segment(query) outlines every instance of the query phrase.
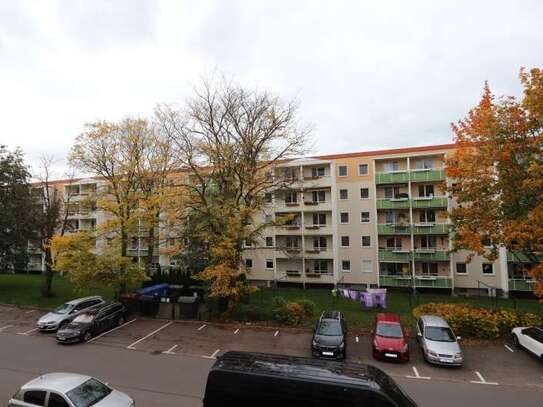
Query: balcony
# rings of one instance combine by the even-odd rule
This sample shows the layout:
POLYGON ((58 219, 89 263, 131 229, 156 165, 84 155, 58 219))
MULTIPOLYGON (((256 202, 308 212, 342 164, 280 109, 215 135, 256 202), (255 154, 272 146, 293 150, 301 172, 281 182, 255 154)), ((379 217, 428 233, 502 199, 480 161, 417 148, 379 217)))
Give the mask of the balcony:
POLYGON ((395 249, 391 249, 379 248, 379 261, 384 262, 409 262, 411 257, 411 252, 408 250, 395 249))
POLYGON ((418 248, 420 249, 415 249, 414 254, 414 260, 423 262, 430 261, 449 261, 449 256, 448 252, 444 250, 432 249, 426 249, 418 248))
POLYGON ((445 173, 444 169, 418 169, 414 170, 411 170, 409 178, 411 182, 436 182, 445 180, 445 173))
POLYGON ((442 224, 436 223, 415 223, 412 228, 414 235, 448 235, 449 231, 450 225, 446 223, 442 224))
POLYGON ((315 176, 317 177, 309 176, 304 176, 303 181, 303 185, 304 189, 319 188, 327 187, 331 187, 332 182, 331 181, 331 177, 327 175, 325 176, 315 176))
POLYGON ((307 212, 308 211, 330 211, 332 210, 332 206, 330 201, 319 201, 307 200, 303 202, 304 206, 303 210, 307 212))
POLYGON ((508 284, 510 292, 511 291, 527 291, 529 292, 534 290, 534 286, 535 282, 534 280, 524 279, 509 279, 509 284, 508 284))
POLYGON ((507 251, 507 262, 516 263, 534 263, 543 261, 543 256, 539 255, 525 253, 518 251, 507 251))
POLYGON ((332 233, 331 225, 327 224, 323 224, 321 225, 305 225, 304 230, 304 234, 309 235, 331 235, 332 233))
POLYGON ((332 250, 325 247, 321 248, 308 248, 305 250, 304 257, 308 258, 325 259, 333 259, 332 250))
POLYGON ((379 278, 380 286, 391 287, 412 287, 412 276, 408 275, 380 275, 379 278))
POLYGON ((276 247, 276 258, 286 259, 293 258, 300 258, 301 256, 301 249, 298 247, 276 247))
POLYGON ((378 234, 385 235, 410 235, 411 231, 411 227, 410 225, 406 223, 407 224, 378 224, 378 234))
POLYGON ((416 209, 433 208, 447 208, 448 204, 448 200, 447 197, 417 197, 412 199, 412 207, 416 209))
MULTIPOLYGON (((452 288, 452 280, 450 277, 434 276, 415 276, 414 279, 416 288, 452 288)), ((413 277, 409 275, 380 275, 379 278, 380 282, 380 286, 391 287, 413 287, 413 277)))
POLYGON ((391 184, 404 183, 408 183, 409 179, 409 173, 406 171, 396 171, 392 172, 379 172, 375 174, 375 184, 391 184))
POLYGON ((409 209, 410 205, 409 199, 407 198, 400 198, 396 199, 386 198, 382 198, 377 200, 377 209, 409 209))

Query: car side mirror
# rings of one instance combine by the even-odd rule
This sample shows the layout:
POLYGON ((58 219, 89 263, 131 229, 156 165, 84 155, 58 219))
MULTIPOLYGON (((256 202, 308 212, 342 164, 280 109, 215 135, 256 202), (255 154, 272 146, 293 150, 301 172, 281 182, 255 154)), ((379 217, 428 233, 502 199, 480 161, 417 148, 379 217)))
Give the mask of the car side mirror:
POLYGON ((457 336, 456 339, 458 341, 462 339, 462 337, 461 336, 457 336))
POLYGON ((417 336, 420 337, 422 337, 422 333, 421 332, 417 332, 417 336))

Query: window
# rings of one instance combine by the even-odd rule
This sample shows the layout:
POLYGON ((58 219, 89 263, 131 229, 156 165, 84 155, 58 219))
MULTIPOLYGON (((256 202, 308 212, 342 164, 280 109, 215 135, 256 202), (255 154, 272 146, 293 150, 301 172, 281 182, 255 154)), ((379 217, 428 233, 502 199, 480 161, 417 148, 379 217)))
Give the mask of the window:
POLYGON ((249 269, 253 267, 253 263, 252 259, 248 258, 246 258, 245 261, 245 267, 249 269))
POLYGON ((299 240, 297 236, 287 236, 286 239, 286 247, 292 249, 298 249, 299 247, 299 240))
POLYGON ((324 177, 325 175, 325 168, 323 167, 314 167, 316 168, 312 168, 312 176, 313 178, 324 177))
POLYGON ((348 190, 346 189, 340 189, 339 192, 339 199, 343 200, 347 200, 348 198, 348 190))
POLYGON ((65 401, 63 397, 55 393, 50 392, 49 396, 48 407, 69 407, 68 403, 65 401))
POLYGON ((343 166, 338 166, 338 176, 343 177, 347 176, 348 174, 347 166, 345 166, 341 165, 343 166))
POLYGON ((422 263, 421 266, 423 275, 437 276, 438 274, 438 267, 437 263, 422 263))
POLYGON ((328 271, 328 261, 326 260, 314 260, 314 262, 313 269, 315 273, 327 273, 328 271))
POLYGON ((397 263, 380 263, 379 266, 380 270, 380 274, 385 275, 403 275, 408 273, 407 264, 397 263))
POLYGON ((244 239, 243 244, 244 247, 247 248, 251 248, 252 246, 252 242, 248 239, 244 239))
POLYGON ((342 260, 341 265, 342 263, 342 271, 350 271, 351 269, 351 264, 350 260, 342 260))
POLYGON ((266 259, 265 263, 266 269, 274 269, 274 263, 273 259, 266 259))
POLYGON ((264 201, 267 203, 271 203, 272 201, 272 194, 270 193, 265 193, 264 197, 264 201))
POLYGON ((482 266, 482 274, 485 275, 492 275, 494 274, 493 265, 492 263, 483 263, 482 266))
POLYGON ((325 191, 313 191, 312 194, 312 201, 315 202, 325 202, 326 200, 326 195, 325 191))
POLYGON ((481 241, 482 245, 485 247, 492 247, 492 240, 488 237, 484 237, 481 241))
POLYGON ((399 162, 397 161, 390 161, 384 163, 384 171, 387 172, 398 171, 399 169, 399 162))
POLYGON ((23 401, 27 403, 33 404, 39 406, 44 406, 45 402, 46 392, 44 391, 39 391, 29 390, 24 393, 24 396, 23 401))
POLYGON ((391 237, 386 239, 386 248, 388 249, 395 250, 393 249, 400 250, 401 250, 402 246, 402 239, 403 238, 395 236, 397 237, 391 237))
POLYGON ((369 199, 369 188, 360 188, 360 195, 361 199, 369 199))
POLYGON ((394 187, 386 187, 384 188, 385 198, 390 199, 392 199, 398 197, 400 193, 400 187, 396 186, 394 187))
POLYGON ((273 247, 274 244, 273 239, 274 241, 273 237, 266 237, 265 239, 266 247, 273 247))
POLYGON ((363 236, 362 235, 361 240, 362 247, 370 247, 371 245, 371 236, 363 236))
POLYGON ((368 164, 359 164, 359 175, 363 176, 368 174, 368 164))
POLYGON ((419 188, 419 196, 422 197, 433 197, 434 195, 434 185, 430 185, 432 184, 428 185, 420 185, 419 188))
POLYGON ((326 250, 327 246, 327 241, 326 237, 322 236, 318 236, 320 237, 314 237, 313 240, 313 246, 315 250, 326 250))
POLYGON ((459 274, 467 274, 467 268, 466 263, 456 263, 456 273, 459 274))
POLYGON ((429 159, 424 159, 422 160, 418 160, 416 163, 416 169, 430 169, 434 168, 434 164, 433 160, 429 159))
POLYGON ((341 212, 340 215, 340 223, 345 224, 349 223, 349 213, 347 212, 341 212))
POLYGON ((390 224, 394 224, 401 223, 402 218, 403 219, 400 214, 400 213, 393 211, 386 211, 385 214, 385 223, 390 224))
POLYGON ((314 213, 313 216, 313 225, 317 225, 322 226, 326 225, 326 214, 324 213, 314 213))
POLYGON ((285 203, 297 203, 297 196, 298 196, 297 192, 293 191, 289 191, 285 192, 285 203))
POLYGON ((362 211, 361 214, 361 222, 364 223, 369 223, 370 221, 370 212, 364 211, 362 211))
POLYGON ((341 247, 349 247, 350 245, 350 240, 349 236, 341 236, 341 247))
POLYGON ((435 217, 435 212, 434 210, 430 210, 426 209, 428 210, 422 210, 420 213, 420 222, 423 223, 431 223, 435 222, 436 216, 435 217))
POLYGON ((420 239, 420 248, 425 249, 435 249, 437 246, 436 240, 436 236, 421 236, 420 239))
POLYGON ((370 273, 373 271, 372 260, 362 260, 362 272, 369 273, 370 273))

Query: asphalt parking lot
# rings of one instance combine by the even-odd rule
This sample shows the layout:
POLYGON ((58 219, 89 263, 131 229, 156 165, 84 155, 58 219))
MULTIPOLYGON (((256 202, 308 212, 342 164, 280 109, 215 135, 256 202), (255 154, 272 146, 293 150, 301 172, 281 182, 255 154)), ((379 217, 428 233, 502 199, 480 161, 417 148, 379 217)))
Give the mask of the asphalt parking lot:
MULTIPOLYGON (((311 356, 310 350, 311 332, 303 330, 281 329, 243 325, 220 324, 195 321, 170 321, 133 317, 121 326, 94 338, 88 343, 72 345, 57 345, 93 348, 99 353, 101 347, 121 348, 129 359, 131 352, 141 352, 171 358, 192 357, 212 359, 229 350, 240 350, 278 353, 299 356, 311 356)), ((504 386, 527 387, 543 390, 543 364, 523 350, 515 349, 510 343, 487 343, 480 345, 462 345, 465 356, 465 365, 461 368, 452 368, 431 366, 424 361, 416 342, 412 340, 410 345, 411 359, 409 363, 403 364, 379 362, 374 360, 371 355, 371 344, 368 336, 363 336, 351 331, 348 336, 347 349, 348 359, 374 364, 395 378, 425 382, 449 382, 466 383, 483 386, 504 386)), ((35 324, 42 312, 8 306, 0 306, 0 335, 10 335, 13 342, 22 337, 32 336, 44 341, 56 341, 53 333, 41 333, 35 328, 35 324)))

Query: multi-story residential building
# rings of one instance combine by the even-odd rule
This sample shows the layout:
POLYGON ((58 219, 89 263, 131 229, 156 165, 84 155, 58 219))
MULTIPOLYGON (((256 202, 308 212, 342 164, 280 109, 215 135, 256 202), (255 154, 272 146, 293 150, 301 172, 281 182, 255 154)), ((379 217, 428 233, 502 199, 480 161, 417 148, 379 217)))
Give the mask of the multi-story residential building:
MULTIPOLYGON (((469 252, 452 252, 448 214, 454 203, 446 194, 446 184, 452 182, 445 176, 444 161, 454 148, 453 144, 310 157, 283 162, 276 167, 274 176, 285 180, 284 186, 266 195, 267 205, 253 222, 283 219, 282 225, 268 228, 260 240, 245 244, 244 265, 249 279, 253 284, 266 285, 271 283, 365 287, 395 287, 428 288, 460 291, 474 289, 490 292, 531 291, 533 283, 526 274, 526 266, 534 259, 502 249, 497 260, 491 263, 481 256, 474 256, 471 262, 466 262, 469 252)), ((83 203, 87 197, 106 185, 97 178, 67 182, 60 181, 55 184, 69 200, 68 211, 72 230, 93 229, 107 218, 105 214, 83 203)), ((145 239, 137 236, 130 240, 128 255, 136 257, 146 255, 145 239)), ((154 262, 166 268, 171 264, 169 257, 156 250, 157 256, 154 262)), ((36 252, 32 257, 32 264, 35 268, 43 263, 36 252)))

